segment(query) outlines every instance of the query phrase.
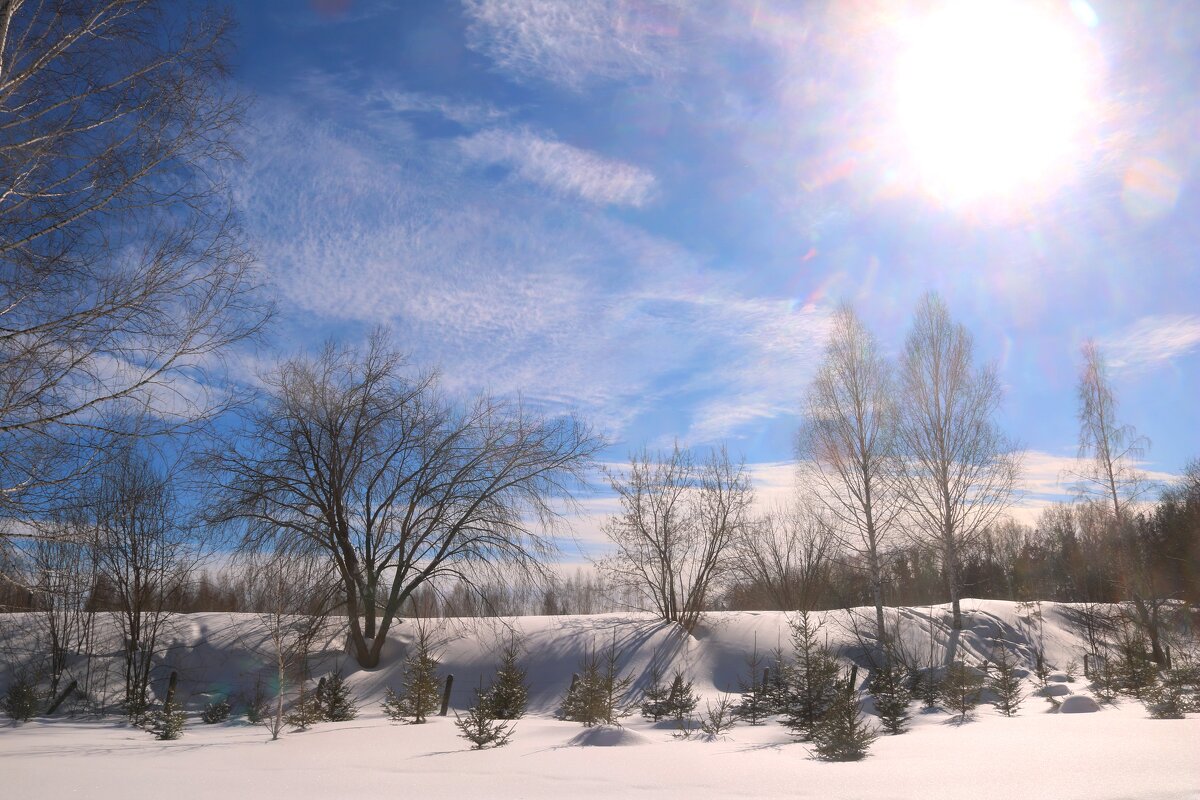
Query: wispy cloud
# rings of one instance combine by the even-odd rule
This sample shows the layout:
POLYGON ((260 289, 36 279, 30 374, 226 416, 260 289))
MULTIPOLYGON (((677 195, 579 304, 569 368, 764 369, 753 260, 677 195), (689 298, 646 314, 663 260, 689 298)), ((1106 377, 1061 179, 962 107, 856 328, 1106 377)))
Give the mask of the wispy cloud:
POLYGON ((1147 316, 1120 332, 1103 340, 1102 345, 1106 353, 1109 365, 1116 370, 1134 371, 1153 368, 1180 357, 1188 355, 1200 349, 1200 315, 1175 314, 1147 316))
POLYGON ((565 196, 572 196, 603 205, 643 206, 650 198, 656 184, 651 173, 632 165, 605 157, 526 130, 508 130, 492 129, 458 140, 463 152, 470 159, 487 164, 502 164, 510 167, 523 179, 565 196))
POLYGON ((660 76, 676 67, 680 50, 680 27, 686 3, 668 1, 629 3, 616 0, 466 0, 464 6, 470 21, 467 32, 469 46, 492 59, 501 70, 520 81, 550 82, 576 91, 600 81, 660 76))
POLYGON ((409 113, 422 113, 435 114, 451 121, 468 126, 478 126, 498 122, 511 113, 490 103, 456 100, 441 95, 392 89, 380 89, 368 94, 369 99, 377 99, 391 111, 402 114, 409 113))

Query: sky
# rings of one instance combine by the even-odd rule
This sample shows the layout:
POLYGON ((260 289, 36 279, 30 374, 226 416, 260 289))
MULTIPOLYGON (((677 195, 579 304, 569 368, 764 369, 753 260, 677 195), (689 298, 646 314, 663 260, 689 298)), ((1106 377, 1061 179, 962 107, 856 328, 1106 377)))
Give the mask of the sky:
MULTIPOLYGON (((973 335, 978 363, 995 363, 1006 393, 999 421, 1027 450, 1024 517, 1066 491, 1058 479, 1077 451, 1076 388, 1081 341, 1093 336, 1107 358, 1122 420, 1150 439, 1144 469, 1166 479, 1200 454, 1196 409, 1200 391, 1200 194, 1200 8, 1189 2, 980 2, 964 27, 934 2, 844 2, 553 0, 260 0, 239 3, 235 84, 254 98, 233 185, 279 313, 268 349, 246 357, 256 364, 333 339, 355 342, 383 323, 417 366, 440 368, 446 390, 464 397, 481 390, 523 399, 550 414, 577 412, 610 439, 603 460, 621 463, 632 449, 725 444, 754 470, 764 496, 788 494, 800 402, 822 352, 829 313, 841 302, 851 303, 890 354, 898 354, 918 297, 934 289, 973 335)), ((598 514, 613 504, 599 494, 584 504, 598 514)))

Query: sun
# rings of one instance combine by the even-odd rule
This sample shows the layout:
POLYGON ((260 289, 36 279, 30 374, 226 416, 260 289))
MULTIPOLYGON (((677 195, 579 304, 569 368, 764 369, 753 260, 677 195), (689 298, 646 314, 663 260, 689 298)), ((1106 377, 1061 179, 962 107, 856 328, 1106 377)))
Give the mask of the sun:
POLYGON ((1085 154, 1089 131, 1094 126, 1093 98, 1097 66, 1089 48, 1086 26, 1074 15, 1053 13, 1048 6, 1013 0, 955 0, 906 26, 895 75, 898 127, 924 190, 943 202, 959 206, 986 203, 1015 203, 1043 193, 1068 179, 1085 154))

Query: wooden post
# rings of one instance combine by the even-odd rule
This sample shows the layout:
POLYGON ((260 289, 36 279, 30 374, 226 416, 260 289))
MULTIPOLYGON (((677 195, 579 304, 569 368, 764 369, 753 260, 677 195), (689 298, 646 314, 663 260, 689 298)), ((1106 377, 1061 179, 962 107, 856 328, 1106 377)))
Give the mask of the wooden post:
POLYGON ((766 666, 763 670, 763 674, 762 685, 765 691, 769 684, 770 668, 766 666))
POLYGON ((453 674, 447 674, 442 700, 439 716, 447 716, 449 706, 451 690, 454 678, 453 674))
POLYGON ((53 701, 45 713, 48 716, 53 714, 67 697, 71 693, 75 690, 77 684, 77 680, 72 680, 70 683, 53 701))
POLYGON ((1085 653, 1084 656, 1083 668, 1085 679, 1090 679, 1089 656, 1091 654, 1085 653))
POLYGON ((569 694, 574 692, 580 679, 579 673, 572 673, 572 678, 568 692, 569 694))
POLYGON ((176 671, 172 671, 170 675, 166 696, 164 704, 164 709, 170 706, 174 699, 177 685, 177 678, 178 676, 176 671))
POLYGON ((852 698, 856 687, 857 675, 858 668, 856 664, 852 664, 848 686, 848 696, 852 698))

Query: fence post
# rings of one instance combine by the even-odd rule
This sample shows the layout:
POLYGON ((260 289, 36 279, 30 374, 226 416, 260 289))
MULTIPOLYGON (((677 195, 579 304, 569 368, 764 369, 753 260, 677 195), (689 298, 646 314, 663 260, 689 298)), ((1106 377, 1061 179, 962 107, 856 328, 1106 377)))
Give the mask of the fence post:
POLYGON ((451 690, 454 678, 453 674, 447 674, 439 716, 446 716, 448 712, 451 690))

